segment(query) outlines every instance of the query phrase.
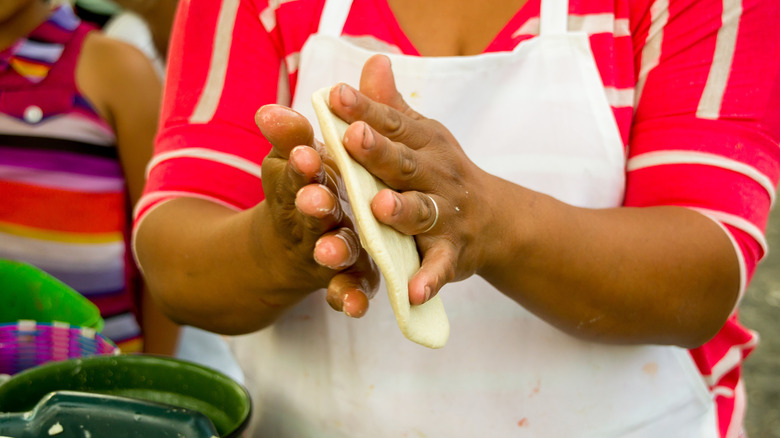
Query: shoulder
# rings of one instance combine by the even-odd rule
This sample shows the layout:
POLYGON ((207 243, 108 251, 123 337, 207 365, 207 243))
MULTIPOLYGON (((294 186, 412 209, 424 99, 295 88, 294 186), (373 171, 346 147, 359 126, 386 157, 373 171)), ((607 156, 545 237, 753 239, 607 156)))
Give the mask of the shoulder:
POLYGON ((76 83, 80 91, 106 120, 113 124, 120 109, 129 105, 149 105, 159 98, 161 84, 151 60, 137 48, 130 44, 108 37, 97 31, 92 31, 86 37, 83 44, 76 71, 76 83))
POLYGON ((145 78, 150 75, 155 76, 149 57, 136 47, 128 43, 111 38, 97 31, 88 34, 85 39, 81 54, 80 63, 86 68, 110 75, 104 80, 111 80, 111 78, 122 78, 129 79, 134 77, 145 78))
POLYGON ((103 34, 111 38, 126 42, 138 48, 147 55, 150 59, 157 55, 153 42, 150 30, 143 18, 132 12, 121 12, 110 20, 103 28, 103 34))

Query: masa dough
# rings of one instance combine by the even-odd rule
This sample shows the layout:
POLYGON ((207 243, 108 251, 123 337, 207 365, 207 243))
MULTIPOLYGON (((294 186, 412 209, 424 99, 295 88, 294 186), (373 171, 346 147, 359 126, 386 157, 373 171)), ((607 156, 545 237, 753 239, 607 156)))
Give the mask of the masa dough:
POLYGON ((329 110, 328 99, 330 88, 324 88, 312 94, 312 102, 322 133, 326 148, 338 167, 345 184, 349 200, 354 214, 361 243, 380 269, 386 282, 389 300, 401 331, 409 340, 430 348, 442 348, 449 338, 449 323, 439 294, 420 306, 411 306, 408 297, 408 281, 420 266, 419 258, 414 238, 377 221, 369 207, 373 198, 380 190, 388 187, 349 156, 343 145, 342 140, 348 125, 329 110))

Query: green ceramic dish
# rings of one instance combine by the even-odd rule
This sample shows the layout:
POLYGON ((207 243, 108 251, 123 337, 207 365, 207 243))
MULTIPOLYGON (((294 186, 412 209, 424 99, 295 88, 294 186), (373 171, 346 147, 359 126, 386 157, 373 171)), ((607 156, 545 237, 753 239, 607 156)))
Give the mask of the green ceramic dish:
POLYGON ((171 405, 200 412, 211 420, 221 437, 238 437, 247 425, 251 410, 251 401, 248 393, 244 387, 218 371, 186 361, 151 355, 119 355, 115 356, 98 356, 48 363, 22 372, 14 376, 0 386, 0 412, 23 412, 33 410, 40 400, 52 391, 75 391, 132 398, 171 405))
POLYGON ((31 265, 10 260, 0 259, 0 300, 3 304, 0 308, 0 324, 9 323, 15 323, 20 320, 33 320, 39 322, 63 322, 77 326, 91 328, 98 332, 102 331, 104 323, 96 306, 86 298, 54 277, 31 265))
POLYGON ((42 399, 32 411, 21 413, 10 413, 0 414, 0 437, 35 438, 51 436, 58 438, 132 438, 165 437, 214 438, 218 433, 209 418, 199 412, 187 409, 135 399, 98 394, 66 391, 57 391, 49 394, 42 399))

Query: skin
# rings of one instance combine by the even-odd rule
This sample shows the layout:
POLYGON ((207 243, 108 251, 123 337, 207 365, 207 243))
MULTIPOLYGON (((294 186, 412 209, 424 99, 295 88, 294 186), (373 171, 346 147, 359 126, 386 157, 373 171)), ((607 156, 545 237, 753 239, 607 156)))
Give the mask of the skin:
POLYGON ((480 54, 493 40, 498 32, 502 30, 512 16, 525 4, 528 0, 507 0, 491 2, 489 8, 484 7, 484 3, 467 0, 439 0, 429 1, 407 0, 388 0, 389 5, 402 29, 419 53, 424 56, 460 56, 480 54))
MULTIPOLYGON (((599 342, 629 344, 668 344, 691 348, 705 343, 721 328, 737 300, 739 277, 738 261, 728 237, 718 225, 695 211, 675 207, 580 209, 490 175, 470 161, 446 127, 411 110, 396 90, 388 59, 377 55, 365 64, 358 91, 340 83, 330 91, 330 108, 350 125, 343 141, 351 156, 395 190, 380 191, 371 204, 376 219, 416 238, 423 264, 409 282, 410 303, 418 305, 438 293, 445 284, 477 274, 515 301, 570 335, 599 342), (439 218, 435 224, 433 199, 439 207, 439 218)), ((343 196, 339 179, 326 154, 312 138, 310 123, 293 111, 275 104, 260 108, 255 122, 274 148, 263 163, 263 185, 267 200, 241 213, 197 199, 173 199, 150 212, 136 233, 138 254, 168 313, 176 319, 227 333, 242 333, 266 327, 316 288, 327 286, 330 306, 356 317, 364 314, 376 287, 375 270, 352 236, 350 220, 341 211, 343 196)), ((459 55, 480 52, 517 6, 496 11, 474 10, 468 2, 443 2, 441 18, 423 14, 426 2, 389 2, 414 45, 425 55, 459 55), (426 19, 442 20, 453 32, 427 32, 426 19), (476 31, 470 27, 484 15, 486 26, 476 31)))
MULTIPOLYGON (((107 38, 96 32, 92 32, 85 38, 75 73, 76 85, 85 98, 92 104, 100 116, 110 124, 116 135, 117 146, 122 167, 125 174, 130 201, 135 204, 141 194, 145 180, 144 167, 151 157, 161 95, 161 84, 148 60, 141 52, 129 45, 107 38)), ((6 47, 30 32, 48 17, 50 8, 46 3, 39 0, 4 0, 0 9, 0 44, 6 47)), ((174 353, 178 337, 178 327, 155 306, 148 290, 144 285, 142 295, 142 330, 150 335, 145 337, 145 352, 170 355, 174 353)))
POLYGON ((158 53, 166 58, 169 42, 170 32, 178 2, 178 0, 115 0, 116 3, 125 9, 136 13, 143 18, 149 27, 153 42, 158 53))
POLYGON ((289 109, 275 105, 262 108, 255 118, 274 147, 262 164, 263 183, 266 199, 255 207, 239 212, 199 199, 179 198, 164 203, 149 213, 138 227, 136 234, 137 253, 146 277, 160 297, 164 309, 174 320, 198 325, 206 329, 227 334, 247 333, 268 326, 286 311, 314 290, 327 287, 327 300, 332 307, 354 317, 361 317, 368 308, 368 298, 376 292, 378 273, 365 252, 359 249, 350 218, 342 213, 340 197, 335 195, 343 192, 340 179, 321 145, 313 141, 311 128, 306 119, 289 109), (316 259, 330 263, 335 269, 321 265, 316 259), (344 242, 349 243, 350 253, 343 252, 344 242), (347 260, 356 260, 350 267, 343 268, 347 260))
POLYGON ((38 26, 38 24, 45 20, 48 14, 48 8, 39 0, 9 0, 0 2, 0 50, 4 50, 9 47, 20 37, 27 34, 38 26))
POLYGON ((739 281, 738 262, 731 243, 721 228, 700 213, 676 207, 588 209, 574 207, 483 172, 465 156, 454 138, 443 126, 410 110, 395 89, 387 57, 374 57, 365 65, 360 93, 343 84, 331 90, 330 101, 335 113, 352 124, 345 135, 345 146, 354 159, 402 194, 387 190, 378 194, 371 205, 376 218, 406 234, 417 234, 431 225, 433 207, 424 192, 436 201, 441 215, 432 231, 418 236, 417 242, 423 256, 422 268, 409 282, 410 300, 415 305, 436 294, 444 284, 478 274, 515 301, 567 333, 600 342, 673 344, 692 348, 709 340, 721 327, 736 302, 739 281))

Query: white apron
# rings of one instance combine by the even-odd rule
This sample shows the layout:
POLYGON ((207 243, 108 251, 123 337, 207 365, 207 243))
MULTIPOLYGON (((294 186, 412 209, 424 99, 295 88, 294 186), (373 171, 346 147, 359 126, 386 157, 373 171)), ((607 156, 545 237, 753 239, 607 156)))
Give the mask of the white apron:
MULTIPOLYGON (((603 345, 577 340, 546 324, 477 277, 448 285, 440 292, 451 323, 450 341, 442 350, 430 350, 404 339, 397 326, 384 290, 377 294, 366 317, 354 321, 328 308, 322 293, 314 293, 273 327, 235 340, 255 404, 254 437, 585 437, 708 438, 717 436, 714 403, 687 351, 677 347, 603 345)), ((585 34, 567 32, 567 0, 542 0, 541 34, 508 52, 462 57, 419 57, 390 55, 398 88, 410 105, 425 116, 437 119, 451 130, 471 159, 486 171, 575 205, 595 208, 620 206, 624 188, 624 148, 585 34)), ((301 52, 299 76, 293 107, 308 117, 319 134, 310 101, 312 91, 343 81, 357 87, 363 62, 374 53, 339 38, 351 2, 328 1, 325 7, 319 33, 310 37, 301 52)))

